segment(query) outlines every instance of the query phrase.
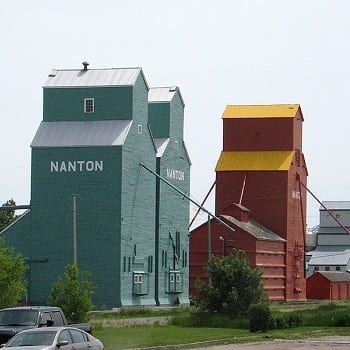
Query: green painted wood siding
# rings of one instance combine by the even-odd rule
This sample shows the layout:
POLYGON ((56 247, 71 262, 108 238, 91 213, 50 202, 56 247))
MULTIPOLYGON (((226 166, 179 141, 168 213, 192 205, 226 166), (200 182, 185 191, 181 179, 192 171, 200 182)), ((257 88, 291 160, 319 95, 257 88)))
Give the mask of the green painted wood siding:
POLYGON ((127 86, 125 87, 101 87, 79 88, 43 88, 44 97, 43 110, 43 121, 67 121, 96 120, 131 120, 133 116, 133 86, 127 86), (84 98, 94 98, 94 113, 84 113, 84 98))
POLYGON ((121 180, 121 147, 88 147, 76 148, 59 148, 33 149, 32 156, 32 188, 31 213, 34 219, 32 223, 31 259, 48 259, 47 263, 33 265, 31 272, 31 293, 35 297, 37 302, 46 303, 51 285, 58 275, 62 275, 66 265, 73 262, 72 223, 72 194, 77 195, 77 223, 78 265, 81 270, 91 272, 91 278, 97 287, 94 297, 95 305, 117 306, 119 300, 120 234, 121 180), (62 171, 53 169, 51 162, 67 162, 76 160, 83 161, 103 161, 103 170, 88 171, 84 168, 80 171, 62 171))
POLYGON ((153 137, 158 138, 165 138, 169 137, 170 133, 170 103, 163 102, 165 103, 149 103, 148 110, 149 118, 148 116, 149 123, 151 127, 153 137))
POLYGON ((156 162, 155 151, 147 123, 147 106, 148 90, 143 81, 139 79, 134 86, 134 105, 133 124, 128 135, 123 151, 122 184, 122 206, 121 210, 122 216, 122 251, 127 261, 131 260, 130 270, 125 271, 121 269, 122 280, 121 285, 121 303, 123 306, 134 305, 155 305, 154 292, 154 273, 148 273, 148 257, 154 255, 155 197, 155 177, 144 169, 140 164, 142 162, 154 170, 156 162), (135 295, 133 292, 133 271, 141 272, 145 272, 144 283, 147 283, 147 293, 143 295, 135 295), (136 256, 134 251, 136 247, 136 256))
MULTIPOLYGON (((175 303, 178 297, 182 303, 188 303, 189 270, 188 260, 189 242, 188 233, 190 202, 161 180, 160 185, 159 239, 159 256, 161 257, 163 250, 167 254, 167 264, 162 264, 161 258, 159 262, 159 299, 161 304, 171 304, 175 303), (182 281, 182 293, 169 293, 168 284, 168 275, 170 270, 174 268, 182 273, 181 277, 182 281), (179 260, 174 264, 174 254, 173 243, 169 236, 170 232, 175 240, 176 232, 179 232, 180 238, 180 253, 179 260), (188 253, 184 255, 187 261, 183 261, 183 251, 188 253)), ((171 140, 163 156, 160 160, 160 175, 175 186, 181 191, 188 194, 190 193, 190 166, 182 141, 177 148, 172 147, 175 144, 171 140)))

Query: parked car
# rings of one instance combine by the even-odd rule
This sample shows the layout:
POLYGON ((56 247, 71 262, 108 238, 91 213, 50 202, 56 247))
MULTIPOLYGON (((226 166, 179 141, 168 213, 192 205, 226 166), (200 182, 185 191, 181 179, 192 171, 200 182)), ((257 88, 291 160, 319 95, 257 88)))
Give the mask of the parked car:
POLYGON ((23 350, 23 348, 33 350, 58 350, 56 349, 65 350, 83 350, 87 349, 92 350, 104 350, 104 347, 101 341, 85 331, 72 327, 47 327, 43 328, 36 328, 23 331, 18 333, 5 344, 2 345, 1 350, 23 350))
POLYGON ((56 326, 68 326, 80 329, 92 334, 92 327, 90 323, 68 324, 65 316, 61 308, 50 306, 28 306, 26 307, 17 307, 4 309, 0 310, 0 344, 5 343, 13 336, 21 331, 26 329, 46 327, 53 324, 56 326))

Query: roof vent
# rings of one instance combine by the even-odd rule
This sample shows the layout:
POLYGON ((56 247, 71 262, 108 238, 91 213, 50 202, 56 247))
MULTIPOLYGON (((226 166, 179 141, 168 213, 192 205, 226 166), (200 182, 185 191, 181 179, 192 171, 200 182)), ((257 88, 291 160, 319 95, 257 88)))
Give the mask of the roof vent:
POLYGON ((88 67, 89 63, 85 61, 83 62, 82 63, 84 67, 83 70, 86 71, 88 70, 88 67))
POLYGON ((57 74, 57 70, 56 69, 52 69, 48 76, 49 77, 55 77, 57 74))

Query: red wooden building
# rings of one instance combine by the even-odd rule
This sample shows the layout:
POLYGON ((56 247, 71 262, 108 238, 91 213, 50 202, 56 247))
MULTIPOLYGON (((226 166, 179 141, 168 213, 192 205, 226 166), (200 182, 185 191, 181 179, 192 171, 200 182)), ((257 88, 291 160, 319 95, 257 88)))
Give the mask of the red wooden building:
MULTIPOLYGON (((226 254, 233 248, 244 250, 252 265, 262 267, 265 288, 271 300, 306 300, 306 287, 304 275, 305 223, 306 213, 306 190, 307 170, 302 151, 302 128, 303 116, 299 105, 263 105, 259 106, 227 106, 223 115, 223 149, 216 166, 216 183, 215 214, 235 229, 234 233, 211 219, 211 252, 219 255, 225 252, 219 247, 225 243, 226 254)), ((195 294, 194 282, 197 277, 206 278, 203 269, 208 260, 208 222, 191 231, 190 246, 190 293, 195 294)))
POLYGON ((334 271, 319 271, 307 278, 306 283, 307 295, 307 299, 328 300, 335 300, 346 299, 350 298, 350 275, 348 272, 334 271))

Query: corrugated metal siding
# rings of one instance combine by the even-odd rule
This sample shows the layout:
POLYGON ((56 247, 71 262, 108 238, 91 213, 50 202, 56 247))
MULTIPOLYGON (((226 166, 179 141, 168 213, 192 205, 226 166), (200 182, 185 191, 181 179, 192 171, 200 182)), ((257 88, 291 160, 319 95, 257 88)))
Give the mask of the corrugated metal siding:
POLYGON ((50 74, 44 85, 45 88, 54 87, 75 87, 98 86, 118 86, 133 85, 141 71, 141 68, 125 68, 121 69, 115 68, 110 69, 90 69, 86 71, 82 70, 56 70, 54 74, 50 74))
POLYGON ((228 105, 225 109, 222 118, 267 118, 286 117, 291 118, 295 116, 299 108, 299 104, 280 104, 276 105, 228 105))
POLYGON ((97 121, 53 122, 42 122, 32 142, 31 147, 68 147, 91 146, 114 146, 123 145, 132 123, 132 121, 118 120, 106 120, 104 121, 97 121))
POLYGON ((240 171, 244 170, 249 171, 277 171, 289 170, 294 155, 294 151, 273 151, 251 152, 247 151, 227 152, 222 151, 215 170, 216 171, 240 171))

